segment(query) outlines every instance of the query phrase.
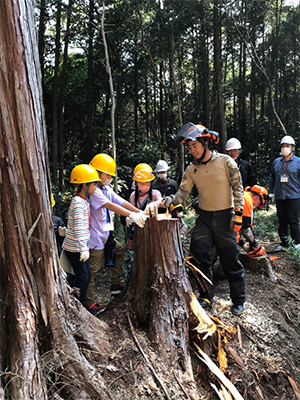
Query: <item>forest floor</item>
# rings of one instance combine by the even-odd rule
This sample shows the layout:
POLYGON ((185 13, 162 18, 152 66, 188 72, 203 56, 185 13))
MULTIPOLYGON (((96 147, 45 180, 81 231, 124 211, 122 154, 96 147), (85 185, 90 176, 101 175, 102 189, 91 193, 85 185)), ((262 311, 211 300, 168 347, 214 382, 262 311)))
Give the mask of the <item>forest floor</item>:
MULTIPOLYGON (((245 271, 245 278, 247 299, 244 312, 241 316, 234 316, 230 311, 231 305, 227 280, 216 280, 215 285, 215 297, 211 308, 207 310, 208 315, 212 315, 236 328, 237 332, 225 348, 228 360, 228 366, 225 374, 235 386, 245 400, 291 400, 300 398, 300 392, 296 390, 300 385, 300 314, 299 289, 300 265, 284 252, 273 252, 279 242, 264 242, 268 255, 280 257, 271 264, 278 281, 274 283, 262 272, 245 271)), ((133 328, 130 328, 127 312, 128 308, 125 294, 111 301, 106 311, 97 316, 112 327, 111 341, 114 351, 102 373, 108 390, 114 394, 113 399, 162 399, 167 398, 148 365, 151 364, 160 380, 165 385, 170 399, 191 399, 183 385, 179 383, 174 373, 156 355, 147 336, 147 331, 137 327, 133 316, 133 328), (143 352, 148 358, 148 363, 135 343, 134 336, 136 337, 143 352)), ((199 399, 211 400, 220 398, 212 388, 210 383, 217 381, 209 370, 203 379, 199 365, 201 361, 192 355, 193 372, 198 386, 199 399)), ((100 300, 110 300, 110 287, 109 270, 103 268, 97 277, 97 291, 100 300)), ((216 363, 216 355, 210 355, 216 363)))

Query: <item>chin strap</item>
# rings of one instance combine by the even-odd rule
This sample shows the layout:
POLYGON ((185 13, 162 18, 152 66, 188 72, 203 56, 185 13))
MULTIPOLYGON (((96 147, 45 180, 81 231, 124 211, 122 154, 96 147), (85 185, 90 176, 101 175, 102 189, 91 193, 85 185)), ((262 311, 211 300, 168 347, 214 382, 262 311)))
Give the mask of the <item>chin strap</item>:
POLYGON ((207 149, 207 143, 203 141, 202 142, 204 149, 202 156, 198 159, 196 160, 201 163, 204 158, 205 158, 207 149))
MULTIPOLYGON (((203 141, 202 139, 200 140, 204 148, 204 149, 203 153, 199 159, 196 159, 194 160, 197 165, 200 164, 202 164, 202 160, 205 158, 207 151, 208 147, 208 143, 205 141, 203 141)), ((207 162, 210 161, 209 159, 207 162)))

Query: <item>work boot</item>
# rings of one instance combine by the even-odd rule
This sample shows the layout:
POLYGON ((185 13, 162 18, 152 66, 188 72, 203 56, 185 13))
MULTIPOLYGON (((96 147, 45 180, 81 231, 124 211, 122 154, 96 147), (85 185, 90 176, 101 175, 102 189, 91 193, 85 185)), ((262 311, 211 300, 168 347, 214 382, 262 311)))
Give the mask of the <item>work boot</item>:
POLYGON ((111 285, 111 295, 113 296, 121 294, 121 293, 124 288, 124 284, 122 283, 115 285, 111 285))
POLYGON ((106 310, 108 305, 106 304, 104 304, 100 305, 96 303, 92 303, 88 308, 88 311, 95 316, 96 316, 106 310))
POLYGON ((244 306, 243 304, 237 305, 233 304, 231 308, 231 311, 233 314, 238 316, 242 314, 244 310, 244 306))
POLYGON ((198 301, 201 306, 201 307, 206 308, 211 306, 211 301, 205 298, 200 298, 198 301))
POLYGON ((277 246, 274 251, 276 252, 283 251, 287 251, 288 247, 280 244, 280 245, 277 246))

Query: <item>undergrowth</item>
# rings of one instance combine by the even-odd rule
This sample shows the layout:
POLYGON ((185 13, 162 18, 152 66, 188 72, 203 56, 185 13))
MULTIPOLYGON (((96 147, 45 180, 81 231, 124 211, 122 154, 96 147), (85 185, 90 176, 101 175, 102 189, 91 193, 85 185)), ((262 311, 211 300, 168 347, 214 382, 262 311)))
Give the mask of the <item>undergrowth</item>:
POLYGON ((278 230, 278 223, 276 211, 276 206, 270 205, 268 211, 264 210, 260 210, 256 209, 254 212, 253 225, 254 232, 256 236, 262 240, 275 241, 279 240, 278 233, 277 228, 278 230))

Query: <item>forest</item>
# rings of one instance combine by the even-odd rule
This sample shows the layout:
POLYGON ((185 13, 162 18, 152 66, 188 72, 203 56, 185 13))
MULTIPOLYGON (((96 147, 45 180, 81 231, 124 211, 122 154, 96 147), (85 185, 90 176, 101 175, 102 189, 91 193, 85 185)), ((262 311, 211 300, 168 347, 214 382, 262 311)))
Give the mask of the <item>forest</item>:
POLYGON ((299 140, 299 104, 300 80, 299 45, 300 7, 285 4, 282 0, 201 1, 197 0, 181 1, 174 0, 116 1, 76 0, 62 1, 38 0, 36 13, 39 53, 41 63, 52 183, 55 192, 60 192, 71 168, 79 162, 89 162, 94 155, 100 152, 108 152, 117 162, 120 190, 128 188, 133 168, 140 162, 147 162, 154 168, 158 158, 166 159, 171 165, 173 175, 179 180, 189 158, 172 148, 172 140, 185 122, 200 123, 220 133, 221 138, 218 150, 223 151, 227 138, 236 137, 241 141, 244 150, 243 157, 255 165, 259 182, 265 186, 272 160, 278 155, 280 138, 287 133, 299 140))

